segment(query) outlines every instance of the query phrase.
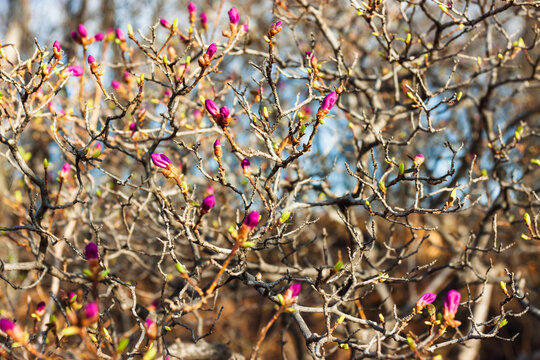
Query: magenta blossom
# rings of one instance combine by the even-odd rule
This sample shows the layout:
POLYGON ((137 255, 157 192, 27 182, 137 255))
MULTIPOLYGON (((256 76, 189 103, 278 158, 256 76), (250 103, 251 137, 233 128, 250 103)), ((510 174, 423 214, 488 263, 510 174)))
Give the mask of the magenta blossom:
POLYGON ((301 284, 299 283, 293 283, 285 292, 283 295, 283 304, 286 305, 290 305, 295 301, 299 294, 301 290, 301 284))
POLYGON ((447 319, 451 319, 453 320, 455 315, 457 312, 460 302, 461 298, 461 294, 458 291, 454 290, 450 290, 447 294, 444 304, 444 318, 447 319))
POLYGON ((125 36, 123 32, 120 28, 116 28, 116 35, 118 39, 122 42, 125 42, 126 40, 125 36))
POLYGON ((91 55, 88 55, 88 64, 92 65, 92 64, 96 63, 96 59, 91 55))
POLYGON ((425 158, 423 154, 418 154, 414 157, 413 161, 414 163, 414 167, 417 168, 421 166, 425 160, 425 158))
POLYGON ((238 24, 239 20, 239 15, 238 10, 234 7, 232 7, 229 11, 228 13, 230 22, 231 25, 235 26, 238 24))
POLYGON ((205 106, 207 110, 213 118, 219 117, 220 113, 220 111, 216 103, 210 99, 206 99, 205 102, 205 106))
POLYGON ((69 173, 71 169, 71 165, 70 164, 66 162, 62 167, 59 173, 59 177, 64 180, 69 176, 69 173))
POLYGON ((146 328, 146 335, 152 340, 156 338, 157 336, 157 325, 151 318, 147 318, 145 322, 146 328))
POLYGON ((246 23, 242 25, 242 29, 244 32, 248 32, 249 27, 250 26, 246 23))
POLYGON ((205 12, 201 12, 200 16, 201 24, 202 24, 204 29, 206 30, 208 27, 208 23, 207 16, 205 12))
POLYGON ((116 80, 113 80, 111 83, 111 87, 112 85, 113 89, 118 90, 120 86, 120 82, 116 80))
POLYGON ((244 225, 250 229, 252 230, 258 225, 260 216, 258 212, 256 211, 252 211, 252 212, 248 214, 244 220, 243 225, 244 225))
POLYGON ((330 111, 331 109, 335 104, 337 100, 337 95, 335 91, 330 93, 324 98, 324 99, 321 105, 321 109, 324 110, 330 111))
POLYGON ((217 50, 217 45, 214 43, 212 43, 208 48, 206 54, 209 60, 212 60, 217 50))
POLYGON ((86 245, 85 250, 85 256, 87 260, 97 260, 99 257, 98 246, 94 242, 90 242, 86 245))
POLYGON ((190 15, 195 14, 197 9, 196 5, 192 2, 189 2, 188 7, 188 12, 190 15))
POLYGON ((99 317, 99 307, 97 303, 98 302, 91 302, 84 305, 83 310, 83 315, 85 320, 89 323, 93 323, 97 321, 99 317))
POLYGON ((282 30, 282 21, 279 21, 272 25, 272 26, 269 32, 270 37, 272 37, 274 36, 282 30))
POLYGON ((78 33, 79 34, 81 38, 86 38, 88 33, 86 28, 83 24, 79 24, 77 29, 78 33))
POLYGON ((45 309, 46 303, 43 301, 42 301, 38 303, 36 307, 36 313, 41 316, 45 313, 45 309))
POLYGON ((212 194, 203 199, 203 201, 201 205, 201 212, 203 213, 207 213, 214 207, 216 202, 215 198, 216 197, 212 194))
POLYGON ((97 41, 102 41, 104 38, 104 34, 102 33, 98 33, 94 35, 94 40, 97 41))
POLYGON ((161 168, 166 169, 167 169, 172 166, 172 163, 170 159, 165 155, 161 153, 156 153, 151 155, 152 160, 155 165, 161 168))
POLYGON ((58 40, 55 40, 53 44, 53 48, 56 52, 60 53, 62 51, 61 46, 58 40))
POLYGON ((6 318, 1 318, 0 321, 0 329, 14 340, 18 342, 23 343, 26 341, 25 335, 23 329, 17 324, 6 318))
POLYGON ((433 303, 437 297, 438 296, 432 293, 425 293, 420 297, 416 303, 415 310, 416 308, 416 312, 419 312, 429 304, 433 303))
POLYGON ((250 168, 251 163, 249 159, 248 158, 245 158, 241 161, 241 165, 244 175, 250 175, 251 173, 251 166, 250 168))
POLYGON ((78 65, 73 65, 75 66, 71 66, 66 69, 67 71, 72 73, 73 76, 79 77, 83 75, 84 74, 84 70, 82 67, 78 65))
POLYGON ((162 18, 161 20, 160 18, 160 24, 164 27, 168 29, 170 29, 172 26, 172 24, 168 21, 167 20, 162 18))
POLYGON ((1 330, 5 333, 14 329, 15 325, 12 321, 6 318, 1 318, 0 321, 0 330, 1 330))
POLYGON ((224 106, 220 108, 220 114, 223 119, 229 118, 230 116, 230 109, 228 107, 224 106))

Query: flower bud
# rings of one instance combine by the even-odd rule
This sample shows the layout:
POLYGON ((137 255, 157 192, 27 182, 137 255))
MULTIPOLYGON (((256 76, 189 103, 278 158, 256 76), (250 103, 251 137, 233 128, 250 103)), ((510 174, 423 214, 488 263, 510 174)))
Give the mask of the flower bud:
POLYGON ((98 33, 94 35, 94 40, 97 41, 102 41, 104 38, 104 34, 102 33, 98 33))
POLYGON ((87 30, 85 26, 83 24, 79 24, 77 30, 78 33, 81 38, 86 38, 87 36, 87 30))
POLYGON ((125 42, 126 40, 126 38, 123 32, 120 28, 116 28, 116 35, 118 39, 122 42, 125 42))
POLYGON ((243 225, 244 225, 251 230, 252 230, 258 225, 260 216, 258 212, 256 211, 252 211, 252 212, 248 214, 244 220, 243 225))
POLYGON ((53 51, 55 55, 56 58, 59 59, 61 58, 61 53, 62 51, 61 46, 58 40, 55 40, 53 44, 53 51))
POLYGON ((243 170, 244 175, 246 175, 246 176, 251 174, 251 168, 250 166, 251 164, 249 159, 246 158, 241 161, 241 166, 243 170))
POLYGON ((197 8, 195 4, 193 2, 189 2, 188 7, 188 13, 190 14, 190 18, 195 16, 197 8))
POLYGON ((156 339, 157 335, 157 325, 152 319, 148 318, 147 318, 145 322, 146 328, 146 334, 148 337, 148 338, 152 340, 156 339))
POLYGON ((206 54, 209 60, 212 60, 215 55, 215 54, 217 50, 217 45, 214 43, 212 43, 208 48, 206 54))
POLYGON ((238 10, 234 7, 232 7, 228 12, 230 23, 233 26, 237 26, 237 25, 239 21, 239 15, 238 10))
POLYGON ((99 259, 98 245, 93 242, 90 242, 86 245, 85 250, 85 256, 88 261, 92 260, 96 260, 99 259))
POLYGON ((210 115, 215 119, 219 117, 220 115, 220 110, 215 102, 209 99, 208 98, 205 102, 205 106, 210 115))
POLYGON ((295 301, 299 294, 301 290, 301 284, 299 283, 293 283, 285 292, 283 295, 283 304, 287 306, 288 305, 290 305, 295 301))
POLYGON ((458 321, 455 321, 454 318, 459 306, 461 298, 461 294, 455 290, 450 290, 447 294, 444 304, 444 310, 443 317, 446 322, 449 326, 456 327, 462 324, 458 321))
POLYGON ((71 66, 66 69, 69 73, 70 71, 72 75, 78 77, 82 76, 84 74, 84 70, 81 66, 77 65, 73 66, 71 66))
POLYGON ((416 168, 420 167, 423 163, 425 159, 423 154, 418 154, 414 157, 413 161, 414 163, 414 167, 416 168))
POLYGON ((88 64, 90 65, 94 65, 96 63, 96 59, 91 55, 88 55, 88 64))
POLYGON ((1 318, 0 321, 0 330, 1 330, 9 336, 15 341, 21 343, 25 343, 26 341, 25 335, 23 330, 19 325, 14 323, 10 320, 6 318, 1 318))
POLYGON ((208 23, 207 16, 204 11, 200 15, 201 24, 202 24, 204 30, 207 30, 208 28, 208 23))
POLYGON ((272 26, 269 31, 268 35, 270 38, 274 36, 282 30, 282 21, 279 21, 272 25, 272 26))
POLYGON ((170 159, 165 155, 161 153, 156 153, 151 155, 152 160, 155 165, 159 167, 164 169, 168 169, 172 167, 172 163, 170 159))
POLYGON ((59 175, 60 179, 64 181, 68 178, 70 170, 71 170, 71 166, 70 164, 66 162, 62 167, 59 173, 59 175))
POLYGON ((113 80, 111 83, 112 88, 116 90, 118 90, 120 87, 120 82, 116 80, 113 80))
POLYGON ((88 325, 95 323, 99 318, 99 308, 97 302, 91 302, 84 305, 84 306, 82 310, 82 323, 88 325))
POLYGON ((432 293, 425 293, 417 300, 415 308, 416 312, 418 313, 429 304, 433 303, 437 297, 438 296, 432 293))
POLYGON ((222 157, 223 155, 223 153, 221 143, 219 139, 216 139, 215 143, 214 144, 214 154, 218 159, 222 157))
POLYGON ((204 198, 202 203, 201 206, 201 212, 204 214, 208 213, 214 207, 216 202, 215 200, 215 196, 213 194, 204 198))
POLYGON ((172 25, 170 22, 165 19, 161 18, 163 19, 160 19, 160 24, 164 27, 168 29, 171 29, 172 25))

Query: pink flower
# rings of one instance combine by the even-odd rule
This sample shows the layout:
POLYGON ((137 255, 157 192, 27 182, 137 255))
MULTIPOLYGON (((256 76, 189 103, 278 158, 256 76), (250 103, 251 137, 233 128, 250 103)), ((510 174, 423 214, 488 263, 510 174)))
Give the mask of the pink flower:
POLYGON ((14 323, 10 320, 6 318, 1 318, 0 321, 0 331, 1 329, 4 333, 8 333, 6 332, 13 330, 14 326, 15 328, 15 323, 14 323))
POLYGON ((241 162, 241 166, 243 170, 244 175, 250 175, 251 173, 251 169, 250 167, 251 163, 249 159, 248 158, 244 158, 241 162))
POLYGON ((242 25, 242 28, 244 32, 248 32, 249 27, 247 23, 246 23, 242 25))
POLYGON ((223 155, 223 153, 220 140, 218 139, 216 139, 216 140, 213 146, 214 146, 214 153, 215 155, 218 159, 222 157, 223 155))
POLYGON ((94 35, 94 40, 97 41, 102 41, 104 38, 104 34, 102 33, 98 33, 94 35))
POLYGON ((295 301, 299 294, 301 290, 301 284, 299 283, 293 283, 285 292, 283 295, 283 302, 285 305, 289 305, 293 303, 295 301))
POLYGON ((274 36, 282 30, 282 21, 279 21, 272 25, 272 26, 269 32, 270 37, 272 37, 274 36))
POLYGON ((91 55, 88 55, 88 64, 92 65, 92 64, 96 63, 96 59, 91 55))
POLYGON ((424 155, 422 154, 418 154, 414 157, 413 161, 414 163, 414 167, 417 168, 421 166, 425 160, 424 155))
POLYGON ((77 65, 73 66, 71 66, 66 69, 67 71, 72 73, 73 76, 79 77, 83 75, 84 74, 84 70, 81 66, 77 65))
POLYGON ((215 102, 210 99, 206 99, 205 104, 205 106, 207 110, 213 118, 219 117, 220 113, 220 110, 215 102))
POLYGON ((111 87, 112 85, 113 89, 118 90, 120 86, 120 85, 119 81, 115 80, 114 79, 111 83, 111 87))
POLYGON ((162 18, 161 20, 160 18, 160 24, 164 27, 168 29, 170 29, 172 26, 172 24, 168 21, 167 20, 162 18))
POLYGON ((99 316, 99 308, 97 302, 90 302, 83 306, 82 313, 87 323, 94 323, 98 320, 99 316))
POLYGON ((69 176, 69 173, 71 169, 71 165, 70 164, 66 162, 62 167, 59 173, 59 177, 64 180, 69 176))
POLYGON ((217 45, 214 43, 212 43, 208 48, 206 53, 206 57, 207 55, 209 61, 213 59, 217 50, 217 45))
POLYGON ((450 290, 447 294, 444 304, 444 318, 453 320, 455 315, 457 312, 460 302, 461 298, 461 294, 458 291, 454 290, 450 290))
POLYGON ((98 245, 93 242, 90 242, 86 245, 85 250, 85 256, 87 260, 95 260, 99 259, 98 245))
POLYGON ((146 328, 146 335, 152 340, 154 340, 157 336, 157 325, 151 318, 147 318, 145 322, 146 328))
POLYGON ((0 329, 14 340, 21 343, 25 343, 26 339, 25 338, 24 332, 21 327, 10 320, 6 318, 1 318, 0 321, 0 329))
POLYGON ((85 38, 87 37, 87 31, 86 27, 82 24, 79 24, 77 30, 80 37, 85 38))
POLYGON ((216 202, 215 197, 213 194, 204 198, 202 203, 201 208, 202 213, 207 213, 214 207, 216 202))
POLYGON ((330 93, 324 98, 324 99, 321 105, 321 109, 325 110, 330 111, 331 109, 335 104, 337 100, 337 95, 335 91, 330 93))
POLYGON ((188 7, 188 12, 189 14, 194 16, 194 13, 195 15, 197 9, 196 5, 192 2, 189 2, 188 7))
POLYGON ((123 75, 123 78, 126 83, 130 83, 129 82, 131 78, 131 73, 130 75, 129 71, 125 71, 123 75))
POLYGON ((205 12, 202 12, 200 15, 201 24, 202 24, 204 29, 206 30, 208 26, 207 14, 206 16, 205 12))
POLYGON ((46 303, 43 301, 42 301, 38 303, 36 307, 36 311, 35 311, 38 316, 43 316, 45 313, 45 309, 46 303))
POLYGON ((161 153, 156 153, 151 155, 152 160, 155 165, 161 168, 166 169, 167 169, 172 166, 172 163, 170 159, 165 155, 161 153))
POLYGON ((243 224, 247 227, 252 230, 258 225, 260 216, 258 212, 256 211, 252 211, 252 212, 248 214, 244 220, 243 224))
POLYGON ((120 28, 116 28, 116 35, 117 37, 121 42, 125 42, 126 40, 125 36, 123 32, 120 28))
POLYGON ((220 114, 223 119, 229 118, 230 116, 230 111, 228 107, 224 106, 220 108, 220 114))
POLYGON ((419 312, 429 304, 433 303, 437 297, 438 296, 432 293, 425 293, 420 297, 416 303, 416 312, 419 312))
POLYGON ((238 10, 234 7, 232 7, 229 11, 228 13, 231 26, 232 25, 237 25, 239 21, 239 15, 238 10))
POLYGON ((55 40, 53 44, 53 49, 57 51, 56 52, 60 53, 62 51, 61 46, 58 40, 55 40))

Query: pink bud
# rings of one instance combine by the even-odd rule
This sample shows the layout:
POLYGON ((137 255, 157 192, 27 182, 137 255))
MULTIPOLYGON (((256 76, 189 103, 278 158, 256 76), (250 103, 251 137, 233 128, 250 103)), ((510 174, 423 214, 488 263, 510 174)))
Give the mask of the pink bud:
POLYGON ((114 79, 111 83, 111 86, 116 90, 118 90, 120 86, 120 85, 119 81, 115 80, 114 79))
POLYGON ((169 97, 173 94, 172 93, 170 89, 168 89, 164 91, 164 96, 169 97))
POLYGON ((65 180, 69 175, 70 169, 71 171, 71 166, 70 164, 66 162, 62 167, 60 171, 59 177, 65 180))
POLYGON ((66 69, 67 71, 73 73, 71 74, 78 77, 83 75, 84 74, 84 70, 81 66, 77 65, 73 66, 71 66, 66 69))
POLYGON ((120 28, 116 28, 116 35, 117 37, 121 42, 125 42, 126 40, 125 36, 123 32, 120 28))
POLYGON ((447 319, 453 319, 458 309, 460 303, 461 297, 461 295, 458 291, 454 290, 450 290, 447 294, 444 304, 444 318, 447 319))
POLYGON ((59 53, 62 51, 61 46, 58 40, 55 40, 53 44, 53 48, 59 53))
POLYGON ((202 24, 204 29, 207 29, 208 25, 207 14, 206 16, 205 12, 202 12, 200 15, 201 24, 202 24))
POLYGON ((35 314, 41 317, 45 314, 45 311, 46 303, 42 301, 38 303, 36 307, 35 314))
POLYGON ((104 34, 102 33, 98 33, 94 35, 95 42, 96 41, 102 41, 104 38, 104 34))
POLYGON ((249 27, 247 23, 246 23, 242 25, 242 28, 244 32, 248 32, 249 27))
POLYGON ((226 119, 226 118, 230 117, 230 111, 228 107, 224 106, 220 108, 220 113, 222 117, 222 118, 226 119))
POLYGON ((301 284, 299 283, 293 283, 285 292, 283 295, 284 304, 289 305, 293 303, 299 294, 301 290, 301 284))
POLYGON ((272 26, 269 32, 270 37, 271 36, 274 36, 282 30, 282 21, 279 21, 272 25, 272 26))
POLYGON ((95 302, 90 302, 83 307, 83 315, 85 319, 88 323, 93 323, 97 321, 99 317, 99 308, 97 303, 95 302))
POLYGON ((219 147, 221 147, 221 143, 219 139, 216 139, 215 143, 214 144, 214 148, 219 147))
POLYGON ((425 293, 420 297, 416 303, 416 312, 419 312, 429 304, 433 303, 438 295, 436 295, 432 293, 425 293))
POLYGON ((168 21, 167 20, 162 18, 161 20, 160 18, 160 22, 162 26, 168 29, 170 29, 172 26, 172 24, 168 21))
POLYGON ((86 245, 85 250, 85 256, 87 260, 95 260, 99 259, 98 245, 93 242, 90 242, 86 245))
POLYGON ((130 71, 125 71, 123 75, 123 78, 126 83, 128 83, 130 81, 131 75, 129 72, 130 71))
POLYGON ((92 65, 92 64, 96 63, 96 59, 91 55, 88 55, 88 64, 92 65))
POLYGON ((251 164, 249 159, 246 158, 241 161, 241 166, 245 175, 247 175, 251 174, 251 170, 250 166, 251 164))
POLYGON ((161 168, 168 169, 172 164, 171 160, 165 155, 161 153, 156 153, 151 155, 152 160, 155 165, 161 168))
POLYGON ((239 21, 239 15, 238 10, 234 7, 233 7, 229 10, 228 14, 229 16, 230 24, 235 25, 237 25, 239 21))
POLYGON ((196 5, 192 2, 189 2, 188 7, 188 11, 190 15, 193 14, 195 14, 197 9, 196 5))
POLYGON ((146 328, 146 335, 152 340, 156 338, 157 336, 157 325, 151 318, 147 318, 145 322, 146 328))
POLYGON ((246 226, 252 230, 253 229, 258 225, 260 216, 258 212, 256 211, 252 211, 252 212, 248 214, 243 223, 246 226))
POLYGON ((80 37, 85 38, 87 37, 87 31, 86 27, 82 24, 79 24, 77 30, 80 37))
POLYGON ((26 341, 24 332, 21 327, 10 320, 6 318, 1 318, 0 321, 0 329, 14 340, 18 342, 23 343, 26 341))
POLYGON ((203 200, 201 207, 201 209, 203 213, 207 213, 214 207, 216 202, 215 200, 215 196, 214 195, 210 195, 206 197, 203 200))
POLYGON ((73 31, 72 33, 71 31, 71 36, 74 41, 78 43, 81 43, 81 38, 79 34, 75 31, 73 31))
POLYGON ((322 110, 330 111, 331 109, 335 104, 337 100, 337 95, 335 91, 330 93, 324 98, 321 107, 322 110))
POLYGON ((206 54, 206 55, 208 58, 208 60, 212 60, 217 50, 217 45, 214 43, 212 43, 208 48, 206 54))
POLYGON ((220 111, 216 103, 213 101, 209 99, 206 99, 205 103, 205 107, 212 117, 218 117, 220 113, 220 111))
POLYGON ((6 332, 13 330, 14 326, 15 328, 15 323, 14 323, 10 320, 6 318, 1 318, 0 321, 0 331, 1 329, 4 333, 8 333, 6 332))
POLYGON ((414 163, 414 167, 417 168, 422 165, 425 160, 425 159, 423 154, 418 154, 414 157, 413 161, 414 163))

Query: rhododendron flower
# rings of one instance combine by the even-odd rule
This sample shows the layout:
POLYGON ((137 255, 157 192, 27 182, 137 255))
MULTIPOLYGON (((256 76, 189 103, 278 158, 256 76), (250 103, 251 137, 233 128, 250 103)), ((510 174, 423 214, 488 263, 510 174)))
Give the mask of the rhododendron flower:
POLYGON ((66 69, 67 71, 72 73, 72 75, 79 77, 83 75, 84 74, 84 70, 81 66, 77 65, 73 66, 71 66, 66 69))
POLYGON ((238 24, 239 20, 239 15, 238 10, 234 7, 233 7, 229 10, 228 14, 229 16, 230 24, 235 26, 238 24))
POLYGON ((454 319, 454 318, 458 310, 461 298, 461 294, 455 290, 450 290, 447 294, 444 304, 444 308, 443 317, 447 325, 452 327, 456 327, 462 323, 454 319))
POLYGON ((335 91, 330 93, 324 98, 324 99, 321 105, 321 109, 330 111, 331 109, 335 104, 337 100, 337 95, 335 91))
POLYGON ((155 165, 161 168, 166 169, 171 168, 172 164, 171 160, 165 155, 161 153, 156 153, 151 155, 152 160, 155 165))
POLYGON ((417 300, 415 308, 416 312, 419 312, 429 304, 433 303, 437 297, 438 296, 432 293, 425 293, 417 300))
POLYGON ((244 220, 243 224, 251 230, 252 230, 258 225, 260 216, 258 212, 256 211, 252 211, 252 212, 248 214, 244 220))
POLYGON ((55 55, 57 51, 59 54, 62 51, 61 46, 58 40, 55 40, 53 44, 53 50, 55 50, 55 55))
POLYGON ((216 197, 212 194, 203 199, 203 201, 201 205, 201 209, 202 213, 207 213, 214 207, 216 202, 215 198, 216 197))
POLYGON ((229 118, 230 116, 230 109, 228 107, 224 106, 220 108, 220 114, 223 119, 229 118))
POLYGON ((98 246, 94 242, 90 242, 86 245, 85 250, 85 256, 87 260, 97 260, 99 257, 98 246))
POLYGON ((217 50, 217 45, 214 43, 212 43, 208 48, 206 52, 206 54, 210 61, 214 57, 217 50))
POLYGON ((21 327, 10 320, 6 318, 1 318, 0 321, 0 329, 14 340, 18 342, 23 343, 25 342, 25 337, 24 332, 21 327))

